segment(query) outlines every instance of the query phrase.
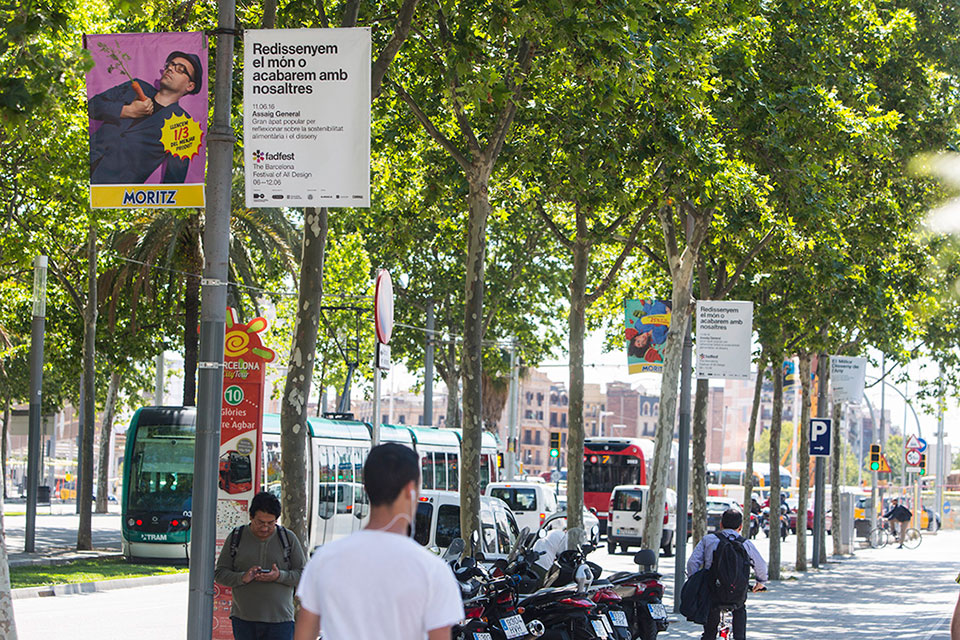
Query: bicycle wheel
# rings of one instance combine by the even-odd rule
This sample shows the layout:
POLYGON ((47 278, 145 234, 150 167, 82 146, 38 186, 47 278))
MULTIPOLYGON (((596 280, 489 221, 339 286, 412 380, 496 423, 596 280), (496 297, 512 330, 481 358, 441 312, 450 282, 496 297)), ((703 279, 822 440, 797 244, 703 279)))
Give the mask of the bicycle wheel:
POLYGON ((868 543, 871 548, 878 549, 886 545, 888 540, 888 534, 883 528, 873 528, 868 535, 868 543))
POLYGON ((918 547, 922 541, 922 534, 917 528, 908 528, 904 535, 903 546, 909 549, 914 549, 918 547))

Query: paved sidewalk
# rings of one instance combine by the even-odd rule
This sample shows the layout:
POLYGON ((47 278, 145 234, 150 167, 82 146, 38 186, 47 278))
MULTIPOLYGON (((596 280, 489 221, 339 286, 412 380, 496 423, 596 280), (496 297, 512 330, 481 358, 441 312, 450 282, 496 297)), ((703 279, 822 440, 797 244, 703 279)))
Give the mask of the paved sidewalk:
POLYGON ((24 552, 26 518, 22 511, 26 505, 5 503, 4 529, 6 536, 6 546, 10 567, 31 564, 59 564, 82 558, 119 556, 121 553, 120 516, 117 508, 106 514, 91 514, 91 534, 94 550, 77 552, 76 547, 79 515, 75 513, 75 504, 69 503, 38 507, 36 522, 34 553, 24 552))

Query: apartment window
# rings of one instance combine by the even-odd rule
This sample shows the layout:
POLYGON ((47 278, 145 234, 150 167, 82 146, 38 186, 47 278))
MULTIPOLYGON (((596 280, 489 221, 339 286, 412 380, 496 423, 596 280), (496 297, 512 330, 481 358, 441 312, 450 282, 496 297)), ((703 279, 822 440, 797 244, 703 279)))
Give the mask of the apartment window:
POLYGON ((560 424, 561 428, 566 428, 567 426, 567 414, 563 413, 565 414, 561 414, 560 419, 560 424))
POLYGON ((557 419, 557 413, 555 412, 551 412, 550 415, 550 426, 552 427, 556 427, 558 422, 557 419))
POLYGON ((532 410, 528 409, 525 412, 524 417, 527 419, 533 419, 534 417, 534 413, 532 410))
POLYGON ((536 413, 536 417, 537 419, 542 421, 544 418, 544 412, 542 411, 537 411, 536 413))
POLYGON ((542 443, 541 436, 541 432, 536 430, 535 435, 535 444, 539 445, 542 443))
POLYGON ((537 402, 538 406, 542 406, 544 399, 544 395, 541 393, 537 393, 537 402))
POLYGON ((524 430, 523 444, 528 444, 528 445, 532 443, 532 435, 530 429, 524 430))

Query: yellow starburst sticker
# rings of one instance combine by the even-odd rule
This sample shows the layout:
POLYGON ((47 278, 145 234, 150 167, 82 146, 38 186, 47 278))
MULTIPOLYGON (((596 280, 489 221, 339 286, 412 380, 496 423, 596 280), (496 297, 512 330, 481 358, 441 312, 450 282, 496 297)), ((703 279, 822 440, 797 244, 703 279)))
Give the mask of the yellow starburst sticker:
POLYGON ((166 151, 175 156, 185 159, 191 159, 197 154, 202 143, 203 132, 198 122, 186 115, 174 114, 164 121, 161 134, 161 141, 166 151))

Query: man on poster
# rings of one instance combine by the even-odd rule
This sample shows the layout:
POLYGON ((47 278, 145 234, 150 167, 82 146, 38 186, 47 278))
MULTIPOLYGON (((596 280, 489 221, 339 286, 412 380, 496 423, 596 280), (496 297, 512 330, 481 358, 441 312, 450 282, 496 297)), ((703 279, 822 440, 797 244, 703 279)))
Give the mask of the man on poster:
POLYGON ((90 136, 90 176, 92 184, 143 184, 161 164, 165 164, 160 182, 167 184, 184 183, 191 160, 169 152, 163 140, 163 127, 172 116, 190 120, 190 116, 178 103, 183 96, 197 94, 202 86, 202 62, 197 54, 174 51, 168 55, 156 88, 151 83, 132 79, 94 96, 88 103, 89 118, 93 121, 101 121, 102 125, 90 136))

